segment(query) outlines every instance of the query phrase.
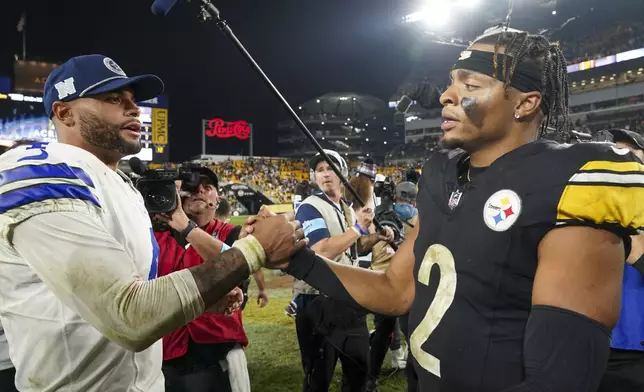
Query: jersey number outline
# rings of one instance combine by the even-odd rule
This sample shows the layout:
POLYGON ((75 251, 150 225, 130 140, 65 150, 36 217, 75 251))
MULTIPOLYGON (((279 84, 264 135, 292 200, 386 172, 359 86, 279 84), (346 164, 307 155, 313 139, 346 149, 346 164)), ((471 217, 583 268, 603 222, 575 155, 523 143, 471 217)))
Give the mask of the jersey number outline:
POLYGON ((436 263, 440 269, 439 284, 434 298, 425 315, 417 327, 412 333, 410 339, 410 344, 412 353, 418 364, 429 372, 441 378, 440 365, 440 359, 420 348, 430 337, 430 336, 439 324, 447 311, 452 304, 455 296, 457 283, 457 277, 454 258, 450 250, 445 246, 438 244, 434 244, 428 248, 422 261, 418 274, 418 281, 426 286, 429 285, 431 270, 436 263))

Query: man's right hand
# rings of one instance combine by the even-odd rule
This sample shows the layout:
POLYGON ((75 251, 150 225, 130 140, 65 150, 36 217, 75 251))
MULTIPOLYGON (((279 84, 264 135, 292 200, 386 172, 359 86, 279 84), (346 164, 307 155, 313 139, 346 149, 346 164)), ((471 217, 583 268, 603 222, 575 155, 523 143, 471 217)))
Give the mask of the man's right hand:
POLYGON ((185 229, 188 225, 189 219, 183 209, 181 201, 181 193, 180 189, 181 185, 181 181, 175 181, 177 192, 177 206, 175 210, 168 213, 162 214, 156 214, 153 218, 157 220, 162 221, 166 223, 173 229, 180 232, 185 229))
POLYGON ((267 268, 279 268, 287 262, 289 257, 301 249, 308 245, 308 239, 305 238, 300 222, 294 220, 294 213, 290 212, 285 214, 273 216, 264 217, 254 220, 252 234, 261 244, 266 254, 266 261, 264 266, 267 268))

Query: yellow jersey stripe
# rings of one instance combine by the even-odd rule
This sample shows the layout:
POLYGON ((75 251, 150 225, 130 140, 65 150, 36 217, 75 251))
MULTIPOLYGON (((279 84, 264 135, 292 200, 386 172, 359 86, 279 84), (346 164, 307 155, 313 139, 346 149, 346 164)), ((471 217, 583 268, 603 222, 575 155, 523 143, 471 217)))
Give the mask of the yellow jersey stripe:
POLYGON ((640 186, 598 185, 587 184, 583 185, 570 183, 564 189, 557 208, 557 220, 569 220, 586 221, 596 224, 616 224, 623 227, 636 230, 644 227, 644 183, 640 186))
POLYGON ((589 161, 579 170, 581 171, 604 170, 614 172, 644 172, 644 165, 636 162, 631 161, 625 162, 603 161, 589 161))

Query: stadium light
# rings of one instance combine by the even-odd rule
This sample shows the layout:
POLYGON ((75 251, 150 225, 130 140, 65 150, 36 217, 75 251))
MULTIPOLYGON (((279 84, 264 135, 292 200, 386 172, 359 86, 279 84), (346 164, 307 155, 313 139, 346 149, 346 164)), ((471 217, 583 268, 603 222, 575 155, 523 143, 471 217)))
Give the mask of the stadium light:
POLYGON ((420 10, 406 15, 402 18, 402 22, 407 24, 414 23, 423 22, 427 28, 434 29, 439 29, 447 25, 453 12, 457 8, 471 10, 479 6, 480 0, 427 0, 426 6, 420 10))
POLYGON ((320 103, 320 100, 318 99, 317 98, 316 103, 320 103))

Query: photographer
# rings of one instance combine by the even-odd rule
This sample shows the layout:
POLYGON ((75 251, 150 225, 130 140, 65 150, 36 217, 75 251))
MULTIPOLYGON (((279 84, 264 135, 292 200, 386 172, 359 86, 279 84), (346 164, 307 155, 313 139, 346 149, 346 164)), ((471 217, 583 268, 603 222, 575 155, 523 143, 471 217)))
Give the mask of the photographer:
MULTIPOLYGON (((401 347, 400 336, 397 332, 398 317, 374 314, 375 332, 371 341, 370 364, 369 368, 370 376, 367 386, 367 392, 373 392, 378 390, 378 379, 383 362, 388 349, 391 348, 394 362, 400 368, 404 367, 411 368, 413 366, 406 366, 405 360, 406 356, 401 347), (390 344, 391 335, 394 334, 394 341, 390 344)), ((395 189, 395 202, 393 210, 397 219, 393 219, 399 230, 406 234, 409 229, 417 224, 417 212, 415 205, 417 190, 415 185, 410 182, 402 182, 395 189)), ((376 244, 372 250, 372 270, 383 271, 388 269, 392 257, 395 252, 389 244, 383 241, 376 244)), ((383 197, 385 201, 391 197, 383 197)))
MULTIPOLYGON (((298 280, 294 281, 295 304, 297 309, 296 326, 304 371, 304 392, 327 391, 331 382, 337 359, 341 360, 343 372, 342 391, 363 392, 367 375, 369 345, 365 314, 341 302, 330 299, 303 282, 298 280)), ((318 154, 310 160, 311 178, 320 188, 304 200, 297 210, 296 219, 302 223, 305 234, 309 240, 309 246, 317 253, 343 265, 356 265, 358 253, 369 249, 377 242, 386 238, 380 235, 369 235, 368 231, 373 219, 372 209, 368 207, 360 208, 356 214, 342 197, 342 185, 340 179, 332 170, 327 162, 318 154)), ((344 175, 348 174, 347 164, 335 151, 325 150, 331 159, 344 175)))
MULTIPOLYGON (((166 379, 166 388, 167 392, 208 391, 216 386, 218 391, 250 391, 245 355, 243 349, 248 343, 242 324, 241 308, 228 315, 206 313, 190 323, 175 330, 164 338, 164 361, 163 368, 166 379)), ((180 193, 182 206, 186 216, 170 224, 172 231, 154 232, 160 248, 159 261, 159 275, 163 276, 172 272, 195 266, 229 248, 241 233, 241 226, 234 226, 214 217, 219 203, 218 179, 215 173, 204 167, 191 169, 199 174, 199 181, 196 189, 181 189, 180 193), (180 230, 185 227, 198 227, 208 234, 190 242, 180 230)), ((260 269, 254 275, 260 291, 261 308, 269 301, 264 291, 263 274, 260 269)), ((242 291, 248 288, 247 279, 241 286, 242 291)))

